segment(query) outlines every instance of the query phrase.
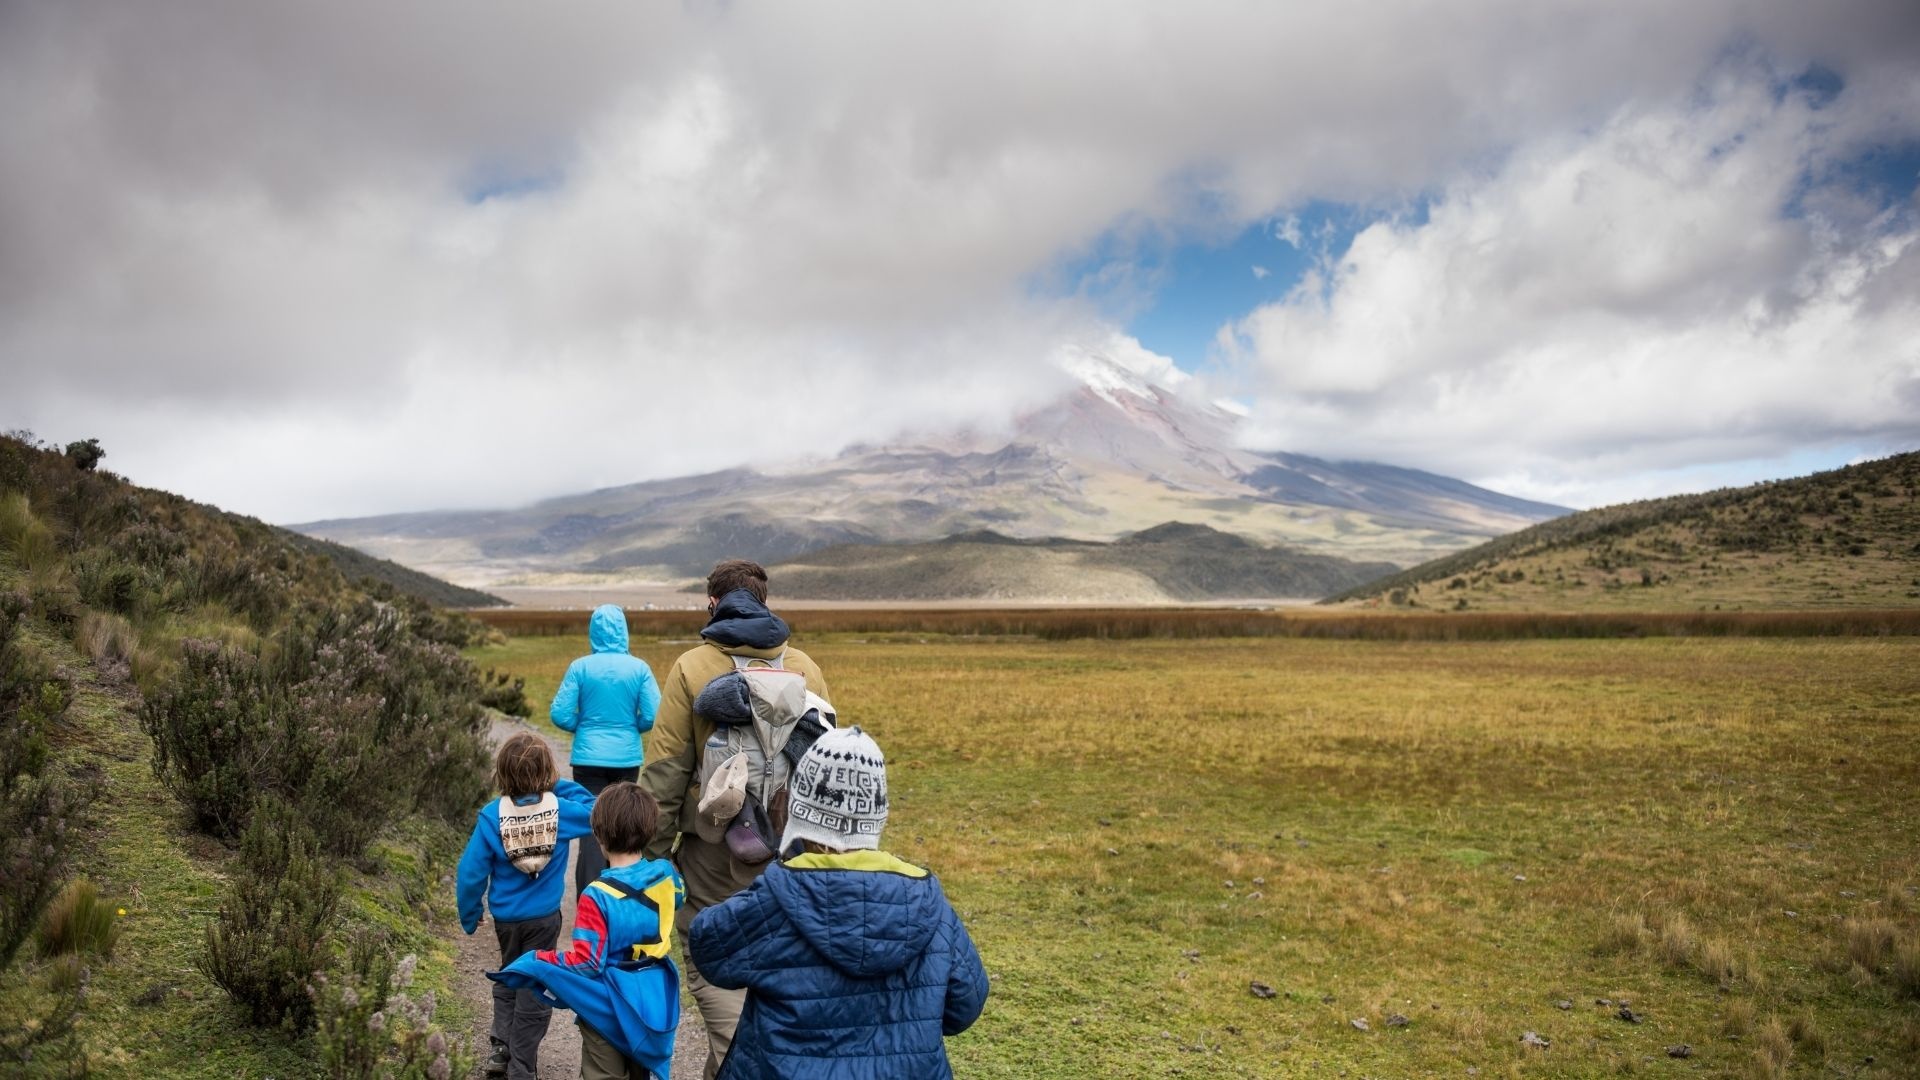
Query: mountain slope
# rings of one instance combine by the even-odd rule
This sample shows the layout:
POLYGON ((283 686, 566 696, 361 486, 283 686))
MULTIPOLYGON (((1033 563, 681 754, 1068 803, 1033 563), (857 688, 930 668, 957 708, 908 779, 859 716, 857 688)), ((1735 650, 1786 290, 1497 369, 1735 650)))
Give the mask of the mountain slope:
POLYGON ((1021 418, 1008 433, 950 432, 883 446, 852 446, 830 460, 646 482, 553 499, 519 510, 422 513, 307 523, 294 528, 466 583, 560 583, 582 577, 675 580, 698 576, 718 557, 737 554, 771 564, 837 544, 919 542, 987 528, 1014 537, 1059 536, 1104 542, 1175 519, 1318 554, 1411 564, 1566 512, 1561 508, 1515 499, 1420 470, 1245 450, 1236 445, 1239 417, 1096 356, 1083 354, 1069 365, 1081 383, 1056 402, 1021 418))
POLYGON ((311 537, 284 529, 274 529, 275 533, 300 550, 324 557, 351 582, 379 584, 438 607, 479 608, 505 605, 506 601, 484 592, 459 586, 394 562, 372 556, 345 545, 311 537))
POLYGON ((1330 602, 1390 603, 1397 592, 1407 602, 1431 607, 1518 610, 1629 608, 1888 606, 1920 603, 1920 451, 1789 480, 1618 505, 1565 516, 1363 585, 1330 598, 1330 602))
POLYGON ((1204 526, 1170 522, 1108 543, 1057 538, 1020 539, 989 531, 969 532, 931 543, 884 545, 837 545, 774 567, 781 595, 792 598, 909 601, 986 600, 1032 602, 1107 602, 1156 603, 1235 599, 1296 599, 1317 597, 1378 575, 1392 564, 1362 563, 1261 545, 1204 526))

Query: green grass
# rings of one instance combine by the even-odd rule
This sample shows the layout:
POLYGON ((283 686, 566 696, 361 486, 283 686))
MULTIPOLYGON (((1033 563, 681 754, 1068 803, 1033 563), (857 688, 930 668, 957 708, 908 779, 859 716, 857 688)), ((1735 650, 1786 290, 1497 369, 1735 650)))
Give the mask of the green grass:
MULTIPOLYGON (((104 785, 89 829, 78 848, 75 870, 95 882, 103 897, 126 911, 112 959, 92 959, 81 1035, 96 1072, 146 1077, 261 1076, 292 1077, 317 1075, 311 1041, 252 1027, 224 993, 194 966, 204 951, 205 925, 217 910, 219 885, 231 852, 191 830, 179 803, 153 778, 149 743, 125 699, 101 687, 65 643, 42 638, 39 644, 76 676, 78 693, 58 752, 97 764, 104 785)), ((372 872, 352 872, 343 905, 342 939, 356 925, 384 926, 393 933, 396 951, 415 951, 422 957, 416 987, 437 990, 442 1027, 459 1032, 471 1027, 462 995, 451 992, 453 947, 443 934, 452 916, 452 896, 438 887, 463 839, 443 827, 413 821, 377 842, 372 872)))
MULTIPOLYGON (((949 1047, 961 1076, 1003 1077, 1365 1075, 1591 1075, 1670 1067, 1741 1076, 1751 1067, 1756 1038, 1722 1033, 1808 1018, 1819 1037, 1795 1043, 1795 1070, 1814 1076, 1829 1064, 1864 1077, 1913 1075, 1920 1004, 1901 996, 1896 964, 1862 974, 1845 965, 1848 919, 1882 918, 1910 946, 1920 935, 1920 739, 1920 641, 1897 639, 1558 641, 1415 643, 1279 640, 1060 642, 896 638, 882 643, 829 635, 798 640, 825 668, 843 721, 865 725, 888 751, 894 797, 887 847, 935 869, 968 923, 995 980, 985 1017, 949 1047), (1615 940, 1621 918, 1643 920, 1647 934, 1622 948, 1615 940), (1523 1031, 1548 1037, 1551 1050, 1524 1050, 1523 1031), (1613 1016, 1621 1000, 1646 1019, 1636 1026, 1613 1016), (1686 1065, 1666 1059, 1665 1046, 1692 1044, 1686 1065), (1254 980, 1278 991, 1270 1000, 1249 992, 1254 980)), ((514 639, 472 655, 526 677, 537 714, 585 639, 514 639)), ((641 640, 635 650, 662 674, 686 644, 641 640)))

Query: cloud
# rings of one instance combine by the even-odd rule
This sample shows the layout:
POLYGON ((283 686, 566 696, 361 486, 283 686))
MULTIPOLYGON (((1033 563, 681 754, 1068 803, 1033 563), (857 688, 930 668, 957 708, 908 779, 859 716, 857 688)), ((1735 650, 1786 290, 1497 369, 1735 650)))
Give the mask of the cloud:
MULTIPOLYGON (((1498 160, 1526 161, 1582 132, 1685 99, 1732 42, 1794 68, 1817 59, 1848 80, 1844 97, 1908 115, 1915 20, 1905 0, 1856 0, 1810 12, 1787 0, 1557 5, 1491 0, 1466 12, 1427 5, 1005 5, 590 5, 566 19, 516 4, 263 5, 232 0, 67 4, 29 0, 0 7, 0 378, 0 426, 104 438, 113 468, 196 497, 281 519, 500 502, 831 448, 927 425, 986 422, 1052 392, 1060 375, 1046 360, 1064 343, 1106 341, 1113 331, 1076 298, 1035 295, 1031 281, 1127 222, 1175 231, 1233 228, 1318 201, 1392 205, 1498 160)), ((1826 239, 1767 229, 1727 283, 1683 290, 1689 302, 1748 295, 1826 239)), ((1863 254, 1861 301, 1899 314, 1908 256, 1863 254)), ((1270 428, 1293 428, 1301 398, 1267 394, 1270 428)))
POLYGON ((1525 144, 1487 174, 1462 174, 1443 187, 1421 215, 1386 216, 1281 299, 1222 331, 1221 349, 1249 389, 1260 442, 1394 461, 1497 482, 1520 493, 1579 497, 1618 488, 1617 478, 1688 465, 1785 456, 1796 448, 1856 446, 1906 449, 1920 443, 1920 416, 1909 406, 1920 380, 1920 223, 1909 180, 1894 202, 1866 197, 1843 164, 1868 147, 1919 136, 1920 83, 1912 78, 1818 94, 1757 60, 1732 60, 1716 68, 1695 96, 1621 108, 1592 128, 1525 144))
POLYGON ((1252 265, 1251 270, 1254 277, 1258 280, 1263 280, 1270 275, 1270 271, 1265 267, 1258 265, 1252 265))

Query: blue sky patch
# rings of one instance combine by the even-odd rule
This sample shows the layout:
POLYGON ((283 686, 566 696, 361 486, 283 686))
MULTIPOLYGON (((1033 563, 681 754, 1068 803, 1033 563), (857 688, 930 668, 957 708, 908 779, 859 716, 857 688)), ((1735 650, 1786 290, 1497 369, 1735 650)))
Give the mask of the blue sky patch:
MULTIPOLYGON (((1379 212, 1341 204, 1313 203, 1294 213, 1261 218, 1226 236, 1175 236, 1166 230, 1130 222, 1115 226, 1093 243, 1089 250, 1051 270, 1038 287, 1086 298, 1150 350, 1171 358, 1190 372, 1207 364, 1218 329, 1261 306, 1284 298, 1316 263, 1342 255, 1358 231, 1382 216, 1379 212)), ((1424 219, 1425 205, 1410 208, 1424 219)))
POLYGON ((459 190, 464 201, 470 205, 479 205, 491 200, 520 198, 557 190, 565 183, 565 172, 558 164, 551 164, 536 168, 528 168, 524 163, 494 161, 477 163, 459 182, 459 190))

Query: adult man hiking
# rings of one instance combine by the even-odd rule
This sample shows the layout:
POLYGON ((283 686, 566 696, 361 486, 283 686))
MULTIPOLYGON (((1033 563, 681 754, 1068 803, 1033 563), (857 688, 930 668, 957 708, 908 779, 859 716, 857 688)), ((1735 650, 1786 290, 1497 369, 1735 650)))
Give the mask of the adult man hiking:
MULTIPOLYGON (((666 857, 671 850, 686 887, 685 901, 676 914, 680 940, 695 914, 723 901, 750 885, 768 864, 738 859, 725 841, 703 841, 696 827, 702 749, 716 730, 713 722, 694 713, 693 704, 707 684, 750 663, 768 664, 803 675, 807 690, 826 700, 828 687, 816 664, 804 652, 788 646, 789 626, 766 607, 767 575, 759 564, 739 559, 717 563, 707 580, 710 619, 701 633, 703 643, 680 656, 664 678, 648 760, 638 784, 659 802, 661 829, 644 854, 650 858, 666 857)), ((711 986, 688 957, 684 957, 684 978, 708 1031, 709 1055, 704 1076, 714 1079, 730 1046, 746 993, 711 986)))

